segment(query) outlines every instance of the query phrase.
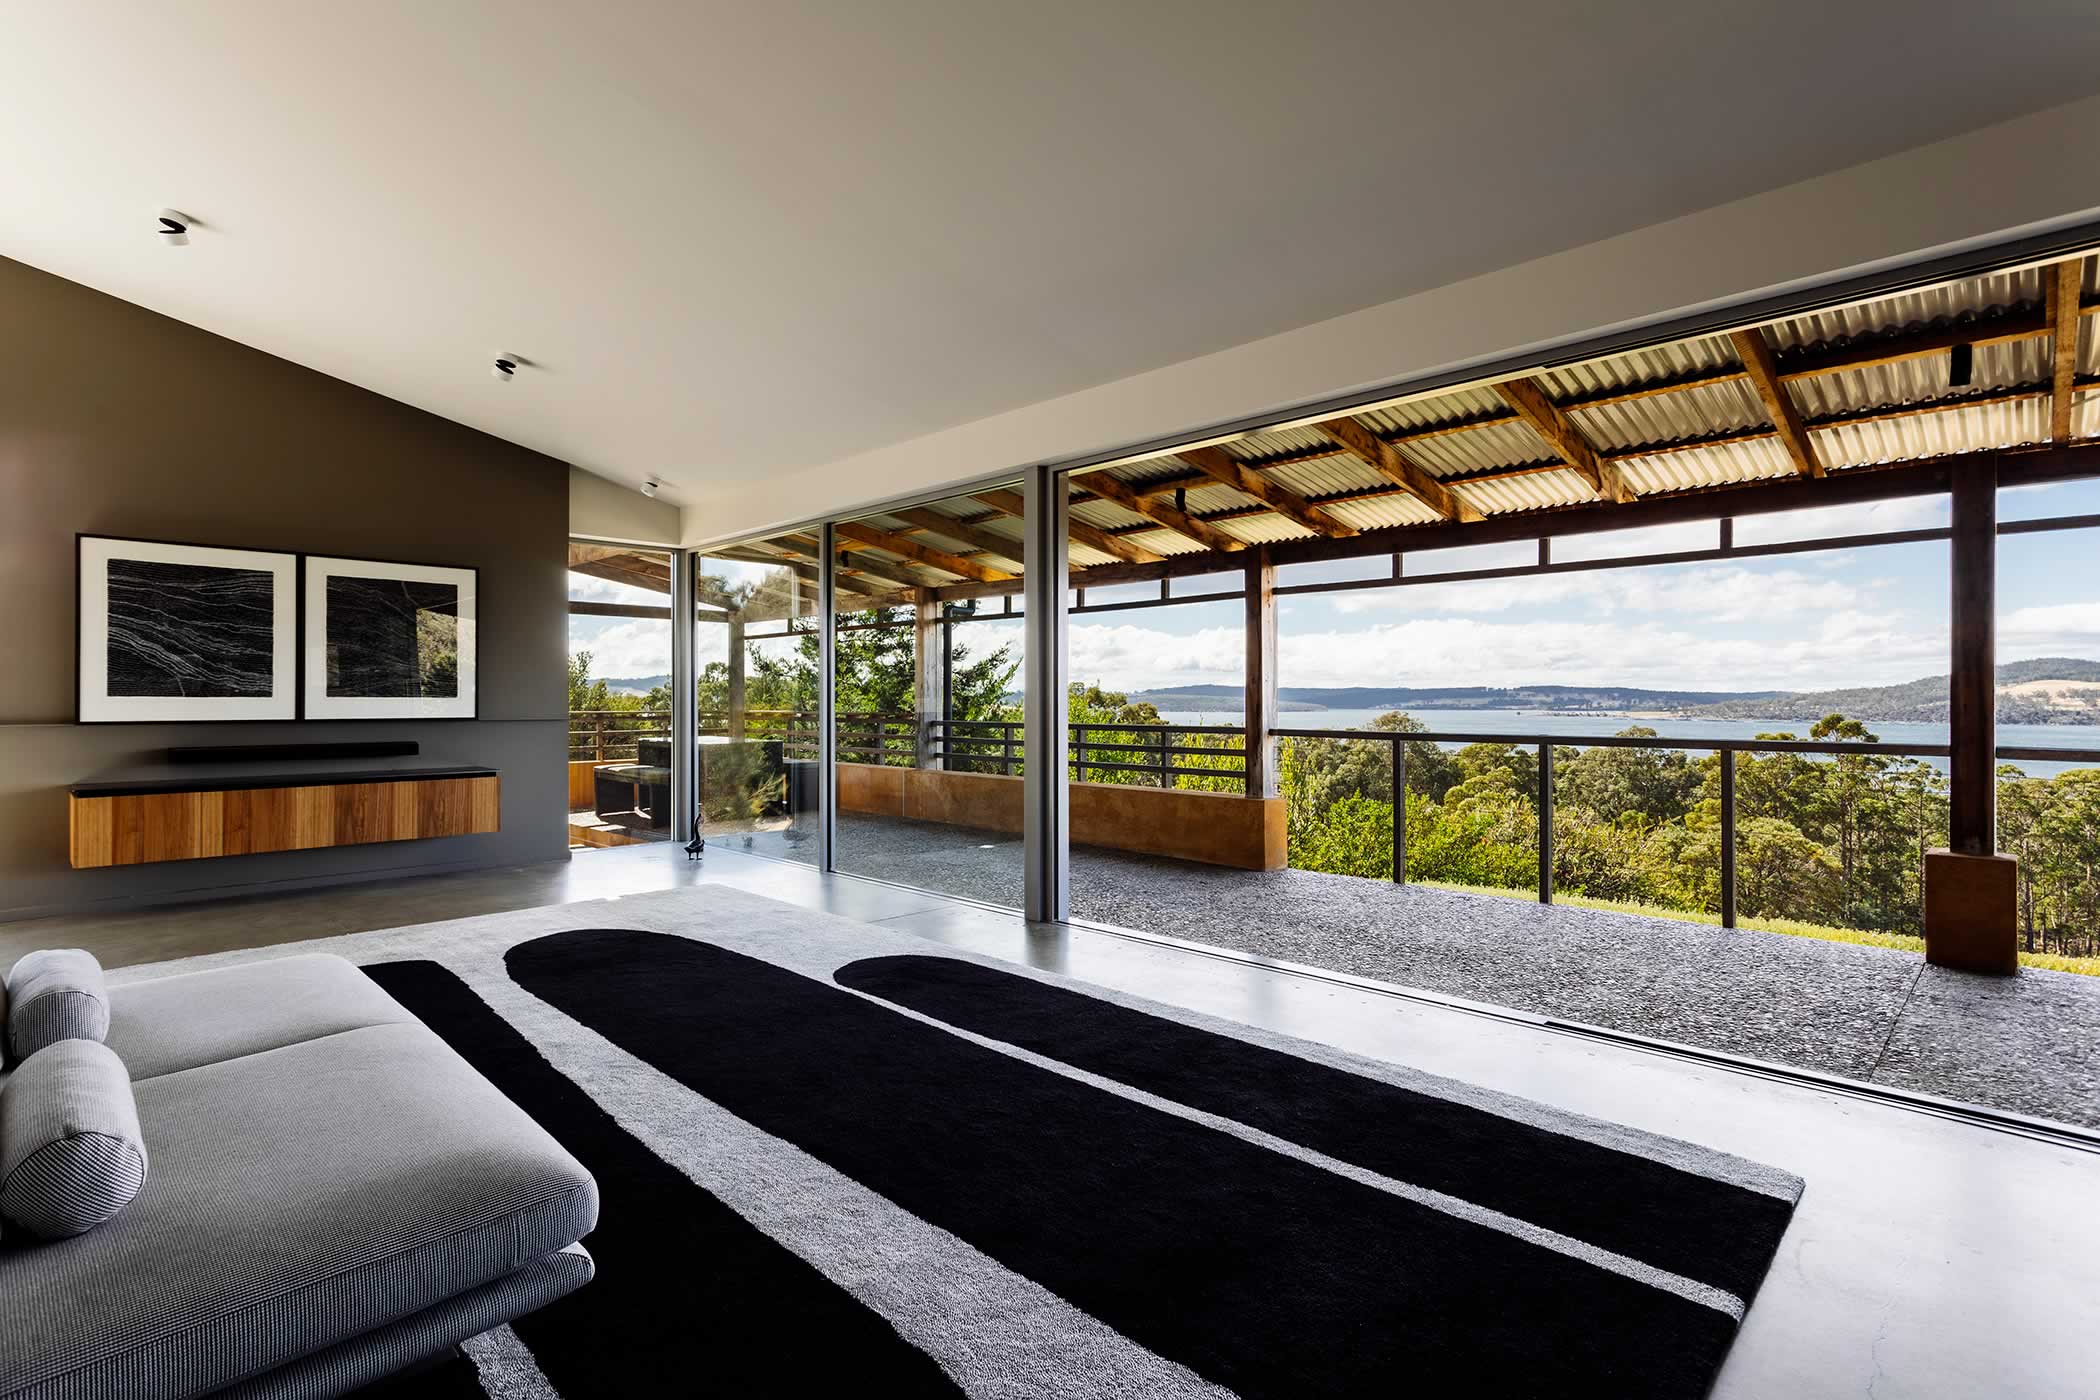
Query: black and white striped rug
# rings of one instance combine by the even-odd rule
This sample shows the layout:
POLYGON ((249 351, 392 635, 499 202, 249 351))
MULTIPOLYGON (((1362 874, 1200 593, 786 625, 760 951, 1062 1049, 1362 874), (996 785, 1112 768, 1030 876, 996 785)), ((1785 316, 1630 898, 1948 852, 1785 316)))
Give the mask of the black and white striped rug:
POLYGON ((390 1388, 390 1397, 493 1396, 509 1400, 663 1395, 1288 1396, 1423 1394, 1698 1396, 1707 1392, 1799 1198, 1799 1179, 1738 1158, 1041 974, 731 890, 709 888, 302 944, 349 955, 569 1147, 601 1181, 597 1279, 575 1295, 469 1345, 469 1358, 390 1388))

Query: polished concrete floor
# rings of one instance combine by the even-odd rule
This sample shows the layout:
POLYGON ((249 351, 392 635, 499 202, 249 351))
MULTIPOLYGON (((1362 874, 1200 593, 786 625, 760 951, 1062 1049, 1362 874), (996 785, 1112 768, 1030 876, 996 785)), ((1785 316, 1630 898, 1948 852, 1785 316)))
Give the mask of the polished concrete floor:
POLYGON ((61 941, 87 946, 112 964, 658 889, 726 884, 1418 1068, 1753 1158, 1800 1174, 1808 1184, 1800 1208, 1713 1392, 1730 1400, 1788 1397, 2061 1397, 2100 1394, 2100 1154, 2089 1140, 1992 1124, 1825 1084, 1753 1072, 1575 1032, 1515 1014, 1483 1014, 1437 1000, 1265 966, 1258 958, 1180 947, 1084 927, 1028 925, 1014 915, 926 893, 747 856, 717 842, 699 864, 661 846, 590 852, 554 865, 107 916, 0 926, 8 950, 61 941))
MULTIPOLYGON (((1777 934, 1295 870, 1248 872, 1092 848, 1075 848, 1070 886, 1073 917, 1580 1023, 2090 1127, 2100 1127, 2100 978, 2038 969, 2003 980, 1930 968, 1919 954, 1777 934)), ((1022 858, 1018 838, 969 828, 841 814, 839 868, 1013 908, 1021 902, 1022 858)), ((790 832, 723 838, 717 845, 785 856, 790 832)))

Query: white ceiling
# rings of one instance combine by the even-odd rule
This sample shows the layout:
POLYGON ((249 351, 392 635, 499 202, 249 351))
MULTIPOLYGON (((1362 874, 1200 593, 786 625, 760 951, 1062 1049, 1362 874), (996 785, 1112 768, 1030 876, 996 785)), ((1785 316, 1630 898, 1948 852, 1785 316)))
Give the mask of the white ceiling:
POLYGON ((1862 0, 1844 4, 1470 3, 1127 3, 910 0, 774 3, 200 0, 10 4, 0 45, 0 253, 631 483, 655 473, 692 501, 714 484, 813 465, 1192 357, 2067 101, 2100 88, 2100 5, 1862 0), (151 216, 168 204, 202 221, 190 248, 160 247, 151 216), (517 351, 537 367, 507 388, 486 373, 493 351, 517 351))

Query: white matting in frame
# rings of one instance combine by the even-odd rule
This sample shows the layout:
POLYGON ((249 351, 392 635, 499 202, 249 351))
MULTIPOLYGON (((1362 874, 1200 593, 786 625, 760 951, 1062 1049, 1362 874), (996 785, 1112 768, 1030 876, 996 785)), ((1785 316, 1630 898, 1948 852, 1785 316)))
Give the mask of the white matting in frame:
POLYGON ((128 723, 290 720, 297 716, 296 554, 83 535, 78 537, 77 721, 84 723, 128 723))
POLYGON ((309 556, 304 560, 304 620, 303 715, 309 719, 406 719, 473 718, 477 714, 476 569, 309 556))

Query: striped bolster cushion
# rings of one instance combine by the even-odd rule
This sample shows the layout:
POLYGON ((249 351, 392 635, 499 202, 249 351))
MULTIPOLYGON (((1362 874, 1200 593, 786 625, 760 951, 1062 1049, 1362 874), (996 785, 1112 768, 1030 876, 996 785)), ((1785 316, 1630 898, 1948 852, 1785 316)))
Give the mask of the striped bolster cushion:
POLYGON ((10 1061, 19 1063, 46 1046, 70 1039, 104 1040, 109 1026, 109 1007, 102 968, 93 956, 82 949, 48 949, 31 952, 18 960, 7 975, 7 1036, 10 1061))
POLYGON ((0 1088, 0 1213, 10 1225, 49 1240, 78 1235, 111 1219, 138 1194, 147 1176, 147 1160, 128 1072, 115 1053, 96 1041, 73 1039, 49 1046, 29 1057, 0 1088))

